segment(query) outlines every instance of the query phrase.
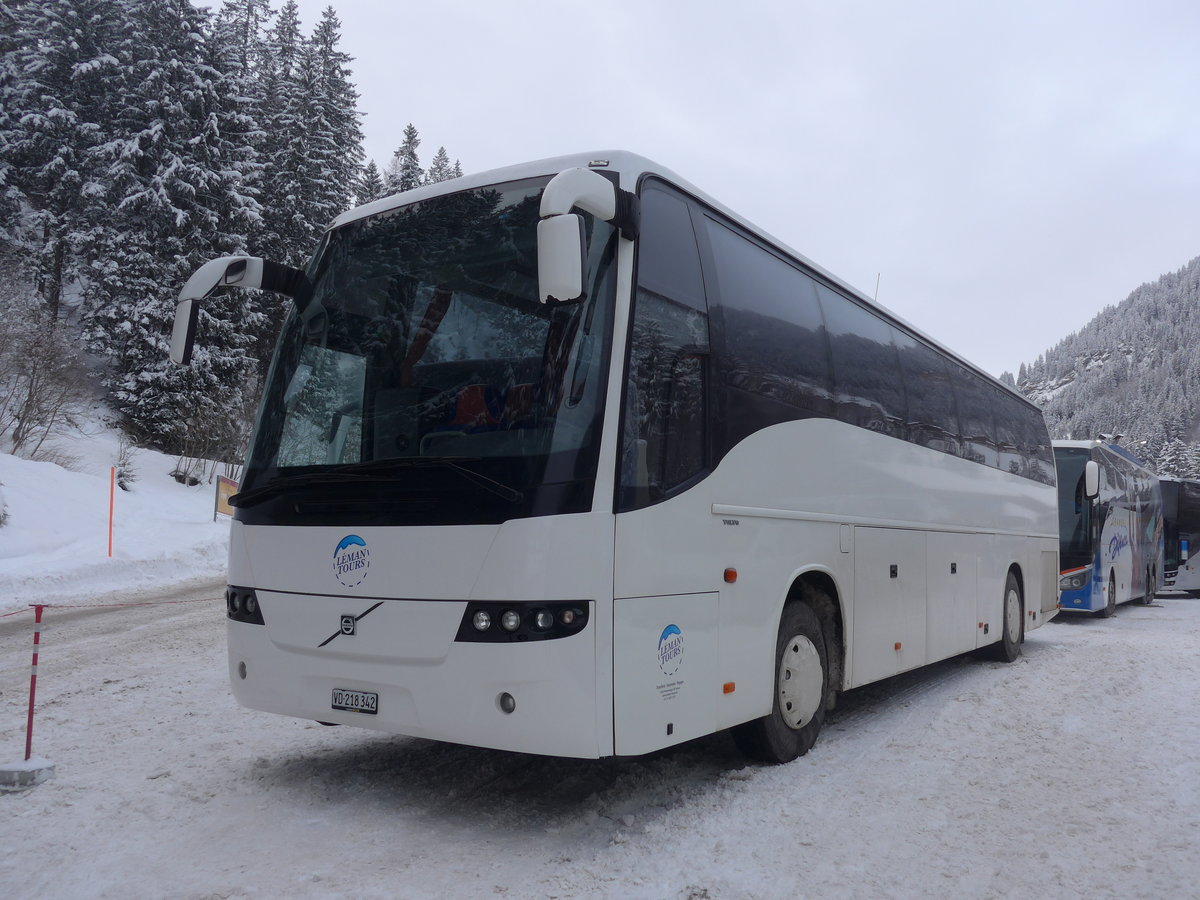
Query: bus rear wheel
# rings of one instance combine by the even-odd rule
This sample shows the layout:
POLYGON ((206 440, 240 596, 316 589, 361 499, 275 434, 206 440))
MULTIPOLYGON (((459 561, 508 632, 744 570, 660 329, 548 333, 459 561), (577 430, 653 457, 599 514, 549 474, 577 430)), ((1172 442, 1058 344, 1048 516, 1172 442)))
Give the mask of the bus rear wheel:
POLYGON ((802 602, 791 602, 784 607, 776 643, 774 693, 771 711, 768 715, 731 729, 735 742, 743 753, 752 758, 778 764, 788 762, 806 753, 814 744, 824 722, 829 676, 828 658, 824 633, 814 610, 802 602))
POLYGON ((1109 576, 1106 595, 1106 605, 1094 613, 1095 617, 1106 618, 1114 615, 1116 608, 1116 597, 1115 572, 1110 571, 1109 576))
POLYGON ((1020 585, 1015 573, 1010 571, 1007 576, 1002 607, 1001 638, 993 647, 992 654, 994 658, 1004 662, 1012 662, 1020 656, 1023 637, 1023 606, 1020 585))
POLYGON ((1147 567, 1146 572, 1145 592, 1139 603, 1142 605, 1148 605, 1152 603, 1155 593, 1155 584, 1156 580, 1151 568, 1147 567))

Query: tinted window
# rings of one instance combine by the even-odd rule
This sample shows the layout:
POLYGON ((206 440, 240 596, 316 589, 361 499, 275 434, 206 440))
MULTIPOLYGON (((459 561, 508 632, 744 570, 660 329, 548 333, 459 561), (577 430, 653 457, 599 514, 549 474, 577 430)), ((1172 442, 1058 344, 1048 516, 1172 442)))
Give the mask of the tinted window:
POLYGON ((904 377, 908 416, 908 439, 917 444, 951 454, 957 454, 960 429, 954 392, 948 367, 942 355, 927 345, 904 333, 898 332, 895 336, 904 377))
POLYGON ((635 509, 658 501, 704 469, 706 444, 706 389, 709 352, 708 319, 698 252, 686 202, 651 183, 643 193, 636 290, 631 327, 629 369, 626 385, 619 510, 635 509))
POLYGON ((729 399, 729 414, 734 420, 735 440, 756 429, 780 421, 832 413, 827 340, 815 284, 803 271, 719 222, 709 219, 707 225, 722 313, 723 335, 721 370, 724 385, 739 396, 729 399))
POLYGON ((821 285, 819 290, 829 332, 832 354, 837 418, 845 422, 896 437, 905 437, 906 408, 896 348, 893 339, 894 328, 875 314, 821 285))
POLYGON ((995 387, 976 374, 951 361, 948 365, 954 373, 956 403, 960 425, 960 456, 994 468, 999 468, 999 453, 994 437, 995 430, 994 411, 996 400, 995 387))

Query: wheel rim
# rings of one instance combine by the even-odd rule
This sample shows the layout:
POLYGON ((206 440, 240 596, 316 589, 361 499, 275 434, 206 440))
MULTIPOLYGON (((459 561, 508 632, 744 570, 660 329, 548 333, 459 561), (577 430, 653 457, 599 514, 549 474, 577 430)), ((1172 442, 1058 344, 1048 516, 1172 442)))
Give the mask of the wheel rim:
POLYGON ((801 633, 790 638, 784 648, 779 667, 778 678, 779 710, 784 722, 792 729, 802 728, 810 722, 818 710, 822 701, 823 675, 821 660, 816 647, 808 637, 801 633))
POLYGON ((1021 618, 1019 596, 1018 591, 1014 588, 1010 588, 1006 594, 1005 603, 1005 617, 1007 637, 1010 641, 1015 643, 1018 639, 1020 631, 1020 622, 1021 618))
POLYGON ((1110 578, 1108 589, 1108 595, 1107 604, 1110 609, 1115 607, 1116 603, 1115 590, 1115 581, 1111 576, 1110 578))

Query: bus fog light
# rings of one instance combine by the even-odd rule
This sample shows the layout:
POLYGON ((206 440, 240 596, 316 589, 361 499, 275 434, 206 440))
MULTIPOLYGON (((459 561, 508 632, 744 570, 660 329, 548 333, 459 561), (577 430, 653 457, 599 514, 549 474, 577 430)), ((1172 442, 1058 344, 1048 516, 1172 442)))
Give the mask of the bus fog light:
POLYGON ((516 612, 512 610, 506 610, 501 617, 500 623, 502 628, 510 632, 514 632, 520 627, 521 621, 520 615, 516 612))
POLYGON ((235 592, 231 592, 229 596, 229 606, 230 610, 233 614, 237 614, 240 610, 241 604, 240 596, 235 592))
POLYGON ((252 615, 256 613, 257 605, 256 598, 252 593, 245 598, 245 604, 246 612, 252 615))
POLYGON ((577 615, 576 611, 572 609, 565 609, 560 614, 559 618, 561 623, 568 626, 572 625, 576 622, 577 615))
POLYGON ((535 625, 540 630, 548 630, 554 625, 554 615, 548 610, 538 610, 535 615, 535 625))
POLYGON ((472 621, 474 628, 478 631, 486 631, 491 625, 491 616, 486 610, 480 610, 475 613, 472 621))
POLYGON ((516 705, 515 697, 507 692, 502 692, 497 699, 498 706, 501 711, 506 714, 510 714, 514 712, 516 705))

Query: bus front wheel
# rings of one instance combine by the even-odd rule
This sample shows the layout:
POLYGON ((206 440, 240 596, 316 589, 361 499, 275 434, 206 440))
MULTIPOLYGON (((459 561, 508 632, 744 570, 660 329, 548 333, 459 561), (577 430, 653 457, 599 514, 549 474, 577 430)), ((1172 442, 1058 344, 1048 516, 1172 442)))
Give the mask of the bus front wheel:
POLYGON ((812 608, 802 602, 791 602, 784 607, 777 639, 775 658, 774 697, 769 715, 731 729, 734 739, 740 750, 749 757, 777 764, 788 762, 806 753, 814 744, 824 722, 829 674, 825 638, 818 618, 812 608))
POLYGON ((1106 605, 1094 613, 1095 617, 1106 618, 1114 615, 1116 608, 1116 597, 1115 572, 1110 570, 1107 588, 1106 605))

